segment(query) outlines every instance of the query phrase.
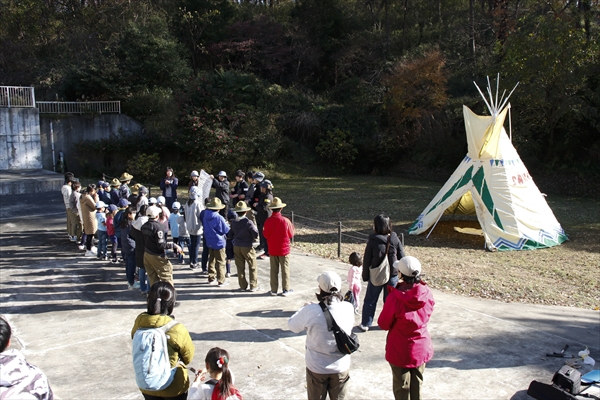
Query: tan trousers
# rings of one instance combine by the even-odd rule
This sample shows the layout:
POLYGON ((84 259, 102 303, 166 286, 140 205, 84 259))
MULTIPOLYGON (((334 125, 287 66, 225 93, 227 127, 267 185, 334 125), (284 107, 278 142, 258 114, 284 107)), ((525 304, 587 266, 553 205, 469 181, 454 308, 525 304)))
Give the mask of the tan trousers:
POLYGON ((67 211, 67 216, 68 232, 69 236, 81 237, 82 229, 80 218, 76 212, 69 208, 67 211))
POLYGON ((289 255, 283 256, 274 256, 270 255, 270 285, 272 293, 277 293, 278 289, 278 282, 279 270, 281 266, 282 278, 282 288, 285 292, 290 289, 290 278, 289 259, 289 255))
POLYGON ((307 389, 308 400, 325 400, 328 393, 330 400, 345 400, 347 391, 346 385, 350 378, 349 375, 349 370, 338 374, 320 374, 312 372, 307 367, 306 371, 307 389))
POLYGON ((173 269, 172 265, 168 259, 163 257, 152 255, 145 252, 144 255, 144 265, 149 282, 150 289, 156 282, 162 281, 166 281, 174 285, 173 278, 173 269))
POLYGON ((217 250, 209 248, 208 273, 208 280, 212 282, 216 278, 219 284, 225 282, 226 260, 226 252, 225 248, 217 250))
POLYGON ((239 286, 245 291, 248 287, 248 281, 245 274, 245 264, 248 263, 249 269, 249 283, 251 289, 258 287, 257 275, 256 254, 253 247, 244 247, 234 246, 234 257, 237 271, 239 286))
POLYGON ((395 400, 421 400, 421 387, 423 380, 423 374, 425 367, 425 363, 416 368, 401 368, 390 364, 393 375, 393 389, 395 400))

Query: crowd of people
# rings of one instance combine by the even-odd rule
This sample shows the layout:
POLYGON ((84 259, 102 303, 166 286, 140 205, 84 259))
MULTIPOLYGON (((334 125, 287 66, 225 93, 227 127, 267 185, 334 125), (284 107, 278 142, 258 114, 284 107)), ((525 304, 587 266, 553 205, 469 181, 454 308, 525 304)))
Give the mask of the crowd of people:
MULTIPOLYGON (((184 262, 184 247, 188 248, 190 268, 206 276, 209 283, 227 286, 231 260, 236 264, 239 291, 259 291, 257 260, 270 258, 270 296, 279 294, 279 271, 283 297, 292 294, 289 263, 290 243, 295 231, 291 221, 280 213, 286 204, 272 193, 273 185, 261 172, 236 171, 236 185, 230 186, 225 172, 209 176, 216 196, 204 197, 197 171, 192 171, 188 188, 188 201, 183 205, 177 201, 178 180, 168 167, 160 185, 162 196, 148 198, 149 189, 138 184, 128 187, 133 177, 125 171, 119 179, 88 185, 82 193, 80 182, 67 172, 62 190, 67 214, 67 231, 70 240, 77 243, 86 256, 119 263, 118 253, 120 248, 129 289, 138 289, 146 295, 147 310, 137 317, 131 332, 134 343, 133 355, 136 380, 145 399, 203 399, 242 400, 242 395, 235 385, 228 351, 217 347, 210 349, 205 358, 205 367, 197 371, 190 367, 196 349, 185 326, 174 319, 173 310, 177 305, 172 266, 167 251, 180 263, 184 262), (136 362, 152 363, 144 352, 156 347, 139 345, 143 333, 160 330, 165 339, 166 374, 158 387, 149 386, 148 368, 136 368, 136 362), (188 374, 189 369, 195 373, 194 380, 188 374)), ((350 375, 351 354, 341 352, 327 318, 331 318, 343 332, 351 333, 354 323, 354 315, 359 313, 362 281, 367 282, 367 290, 362 303, 362 318, 359 327, 365 333, 373 323, 379 295, 383 292, 384 306, 377 321, 380 328, 388 332, 384 356, 391 366, 394 397, 398 399, 420 399, 425 365, 433 356, 433 349, 427 325, 435 304, 431 291, 423 280, 419 259, 405 255, 403 245, 393 230, 389 217, 382 214, 375 217, 363 257, 354 252, 349 256, 348 291, 343 297, 342 280, 337 273, 330 271, 319 274, 317 301, 307 303, 288 319, 288 328, 295 333, 306 331, 306 384, 308 399, 345 399, 350 375), (384 284, 374 283, 371 271, 384 264, 389 277, 384 284)), ((53 398, 46 376, 8 347, 10 340, 10 326, 0 318, 0 364, 2 371, 0 394, 33 391, 46 393, 35 398, 53 398), (4 374, 25 364, 32 375, 26 387, 4 386, 4 374)))

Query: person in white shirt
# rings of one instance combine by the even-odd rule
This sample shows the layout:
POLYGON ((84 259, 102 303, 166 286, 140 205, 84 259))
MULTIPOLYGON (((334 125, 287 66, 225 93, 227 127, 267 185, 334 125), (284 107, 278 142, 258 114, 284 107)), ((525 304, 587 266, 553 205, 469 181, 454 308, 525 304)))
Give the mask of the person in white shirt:
MULTIPOLYGON (((341 353, 338 349, 333 332, 328 330, 327 322, 318 301, 306 304, 288 320, 288 326, 290 330, 297 333, 307 330, 305 356, 308 399, 325 399, 328 393, 331 400, 341 400, 346 398, 347 386, 351 361, 351 356, 341 353)), ((342 284, 341 279, 337 273, 329 271, 320 275, 317 279, 320 291, 316 296, 318 300, 327 306, 333 318, 345 332, 350 333, 354 324, 354 308, 349 302, 345 302, 340 291, 342 284)))

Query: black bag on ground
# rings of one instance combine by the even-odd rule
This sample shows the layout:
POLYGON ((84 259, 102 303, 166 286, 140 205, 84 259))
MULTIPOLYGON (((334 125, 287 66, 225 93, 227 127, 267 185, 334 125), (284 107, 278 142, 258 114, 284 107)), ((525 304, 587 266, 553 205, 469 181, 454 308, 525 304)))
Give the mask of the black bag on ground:
POLYGON ((323 312, 326 319, 329 331, 333 331, 337 346, 339 351, 343 354, 351 354, 357 350, 360 346, 357 335, 354 333, 348 334, 340 328, 333 318, 328 308, 323 302, 318 302, 323 312))
POLYGON ((572 394, 576 394, 580 393, 581 389, 581 373, 577 370, 567 365, 563 365, 554 375, 552 379, 553 384, 572 394))
POLYGON ((535 380, 531 382, 526 394, 535 399, 540 400, 577 400, 576 396, 571 394, 552 384, 547 384, 539 382, 535 380))

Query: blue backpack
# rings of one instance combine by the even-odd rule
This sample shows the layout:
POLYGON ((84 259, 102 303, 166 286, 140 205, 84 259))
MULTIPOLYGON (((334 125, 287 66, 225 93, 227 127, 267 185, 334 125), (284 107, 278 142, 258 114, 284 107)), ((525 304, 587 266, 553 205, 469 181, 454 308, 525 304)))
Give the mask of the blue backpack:
POLYGON ((179 323, 174 320, 159 328, 140 328, 134 333, 132 346, 133 364, 137 384, 140 389, 156 391, 165 389, 172 383, 175 376, 176 368, 171 368, 169 358, 166 332, 179 323))

